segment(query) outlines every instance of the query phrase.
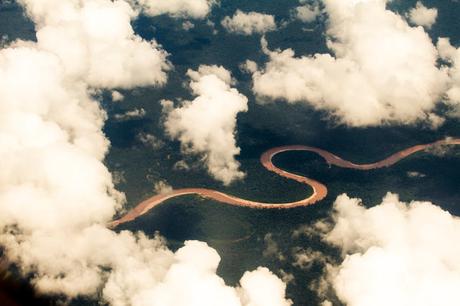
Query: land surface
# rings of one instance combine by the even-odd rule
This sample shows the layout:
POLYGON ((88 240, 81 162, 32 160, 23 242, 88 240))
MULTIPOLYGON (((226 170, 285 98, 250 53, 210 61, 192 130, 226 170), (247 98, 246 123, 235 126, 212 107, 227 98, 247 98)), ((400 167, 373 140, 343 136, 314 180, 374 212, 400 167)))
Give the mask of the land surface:
POLYGON ((346 160, 328 151, 314 147, 298 145, 275 147, 262 154, 260 160, 262 165, 268 170, 286 178, 291 179, 303 184, 308 185, 313 189, 313 193, 308 197, 298 201, 283 203, 268 203, 249 200, 240 198, 215 190, 203 188, 193 188, 177 189, 165 194, 158 194, 142 202, 121 218, 112 222, 110 226, 115 227, 121 224, 132 221, 148 212, 155 207, 170 199, 181 196, 194 194, 206 198, 230 205, 245 207, 256 209, 288 209, 315 204, 323 199, 327 196, 328 190, 324 184, 313 179, 288 172, 275 166, 272 161, 274 156, 281 153, 291 151, 306 151, 313 152, 321 156, 328 164, 343 168, 362 170, 369 170, 392 166, 401 160, 409 156, 418 152, 452 145, 460 145, 460 138, 447 138, 432 143, 416 145, 395 153, 384 159, 375 163, 361 164, 356 164, 346 160))

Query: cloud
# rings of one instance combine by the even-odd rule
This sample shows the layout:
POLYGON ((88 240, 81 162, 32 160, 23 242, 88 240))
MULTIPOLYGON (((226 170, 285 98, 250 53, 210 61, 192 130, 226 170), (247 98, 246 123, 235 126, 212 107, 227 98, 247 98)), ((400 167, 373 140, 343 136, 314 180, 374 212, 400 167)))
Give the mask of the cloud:
POLYGON ((256 62, 250 60, 246 60, 246 61, 240 64, 239 67, 242 72, 247 73, 253 73, 257 71, 258 70, 258 66, 256 62))
POLYGON ((426 174, 415 171, 410 171, 406 172, 406 175, 410 178, 422 178, 426 177, 426 174))
POLYGON ((120 203, 116 199, 110 174, 101 161, 106 153, 109 144, 101 130, 106 115, 88 94, 86 88, 77 82, 68 82, 60 61, 53 54, 31 47, 24 47, 25 43, 19 43, 13 47, 0 50, 0 77, 2 81, 0 85, 1 109, 0 140, 2 144, 0 153, 6 162, 0 180, 2 204, 4 226, 18 223, 26 228, 51 228, 78 224, 83 221, 73 215, 77 212, 86 222, 102 222, 111 216, 120 203), (82 205, 89 205, 83 210, 82 205))
POLYGON ((173 188, 165 181, 159 181, 154 184, 154 190, 156 194, 167 194, 172 192, 173 190, 173 188))
POLYGON ((448 101, 453 105, 458 106, 460 103, 460 48, 456 48, 452 46, 448 38, 440 38, 438 41, 437 46, 440 56, 443 60, 447 61, 449 65, 448 71, 450 78, 449 88, 446 93, 448 101))
POLYGON ((136 86, 157 85, 163 85, 167 80, 166 73, 171 67, 166 58, 167 54, 154 40, 146 41, 134 33, 130 21, 137 16, 136 12, 124 1, 90 0, 82 2, 54 0, 41 1, 33 0, 22 0, 20 1, 26 8, 28 14, 36 24, 38 47, 57 56, 63 64, 66 75, 75 79, 81 79, 89 86, 101 88, 131 88, 136 86))
POLYGON ((292 303, 284 295, 286 285, 266 268, 259 268, 254 271, 245 273, 240 281, 240 286, 235 288, 225 285, 224 280, 215 274, 221 259, 216 251, 208 247, 206 243, 194 241, 188 241, 183 248, 179 249, 174 255, 173 260, 161 281, 157 285, 145 290, 136 296, 132 304, 138 306, 183 306, 196 305, 211 306, 215 305, 232 306, 288 306, 292 303))
POLYGON ((287 306, 292 305, 292 301, 285 299, 285 290, 286 286, 282 281, 266 268, 259 268, 252 272, 246 272, 240 280, 241 288, 240 293, 243 298, 243 304, 249 306, 287 306))
POLYGON ((345 195, 339 196, 334 205, 334 227, 326 236, 326 240, 342 250, 344 260, 337 266, 329 267, 329 279, 339 298, 347 305, 353 306, 358 305, 457 305, 459 301, 457 291, 460 281, 460 265, 458 259, 460 255, 460 219, 448 213, 432 203, 414 201, 410 203, 401 202, 397 195, 388 193, 382 203, 371 208, 364 207, 359 199, 352 199, 345 195))
POLYGON ((143 132, 140 132, 136 137, 141 143, 147 147, 148 147, 155 150, 161 149, 165 144, 162 140, 155 136, 155 135, 143 132))
POLYGON ((233 82, 230 72, 222 67, 201 65, 197 71, 190 70, 186 73, 191 79, 190 86, 192 93, 197 97, 192 101, 184 101, 180 107, 174 109, 172 101, 164 101, 163 104, 166 115, 165 126, 166 130, 171 137, 180 141, 184 152, 202 155, 209 173, 216 179, 227 185, 234 181, 244 177, 244 173, 239 170, 239 164, 234 157, 239 154, 240 150, 236 145, 235 132, 238 113, 247 111, 247 98, 231 86, 233 82))
POLYGON ((179 161, 174 164, 174 165, 173 169, 177 171, 179 170, 186 171, 190 170, 190 166, 188 165, 186 161, 182 160, 179 161))
POLYGON ((113 102, 120 102, 124 100, 124 95, 118 91, 114 90, 111 93, 111 97, 113 102))
MULTIPOLYGON (((161 305, 166 306, 195 305, 251 305, 253 297, 245 304, 237 293, 239 289, 227 286, 215 272, 220 259, 215 250, 201 242, 187 242, 183 248, 174 253, 167 249, 165 241, 158 236, 148 238, 144 234, 125 231, 117 233, 105 227, 126 202, 124 196, 115 189, 112 176, 103 162, 109 148, 109 143, 102 130, 106 115, 92 94, 100 89, 129 88, 146 85, 157 86, 166 82, 166 69, 165 53, 152 43, 144 41, 133 33, 130 23, 134 15, 126 2, 103 0, 74 1, 70 0, 22 0, 37 28, 37 42, 18 41, 0 50, 0 157, 2 169, 0 176, 0 242, 3 255, 18 266, 20 272, 29 278, 39 292, 69 298, 84 296, 115 306, 161 305), (179 288, 188 294, 184 300, 177 293, 179 288), (208 284, 212 285, 212 291, 204 292, 208 284), (161 292, 160 301, 152 292, 161 292)), ((279 292, 286 288, 280 280, 262 270, 251 272, 259 282, 266 281, 278 285, 271 298, 282 303, 279 292)))
POLYGON ((182 23, 182 26, 183 30, 188 31, 194 28, 195 26, 192 22, 188 21, 186 21, 182 23))
POLYGON ((133 5, 140 9, 145 13, 150 16, 156 16, 166 14, 178 18, 185 18, 204 19, 210 12, 213 6, 219 2, 215 0, 170 0, 166 1, 162 0, 130 0, 133 5))
POLYGON ((384 0, 324 0, 325 10, 329 16, 327 35, 327 45, 334 54, 316 54, 312 56, 296 57, 292 49, 269 51, 264 41, 264 50, 271 58, 264 68, 253 74, 253 90, 261 99, 282 99, 290 103, 303 102, 319 110, 325 110, 339 122, 352 126, 373 126, 388 123, 409 124, 438 117, 430 116, 445 91, 448 78, 446 70, 437 68, 438 54, 429 37, 421 27, 413 28, 400 16, 386 9, 384 0))
POLYGON ((245 13, 238 9, 232 17, 227 16, 222 20, 221 24, 228 32, 233 33, 245 35, 262 34, 267 32, 276 30, 277 27, 275 21, 274 16, 271 15, 254 12, 245 13))
POLYGON ((425 27, 429 30, 436 21, 438 14, 438 10, 435 8, 428 8, 424 6, 422 2, 418 1, 415 7, 410 10, 408 16, 411 23, 416 25, 425 27))
POLYGON ((295 283, 295 278, 293 274, 287 272, 282 269, 280 269, 279 272, 280 275, 282 280, 285 284, 294 283, 295 283))
POLYGON ((299 267, 300 269, 309 270, 313 265, 314 264, 319 262, 325 264, 323 263, 327 263, 327 261, 322 253, 318 251, 314 251, 309 249, 304 250, 302 249, 294 249, 294 253, 293 255, 295 260, 293 264, 293 266, 299 267))
POLYGON ((127 181, 125 176, 125 172, 122 170, 119 171, 115 170, 116 171, 112 171, 112 180, 115 185, 121 184, 122 183, 126 183, 127 181))
POLYGON ((299 6, 294 9, 294 16, 299 20, 306 23, 313 22, 319 16, 321 12, 320 11, 319 6, 316 2, 315 4, 307 4, 299 6))
POLYGON ((145 117, 146 113, 146 111, 142 108, 138 108, 140 109, 136 109, 129 111, 124 112, 126 113, 119 114, 115 114, 114 117, 116 120, 120 121, 124 121, 128 120, 137 119, 145 117))
POLYGON ((280 261, 286 260, 285 259, 285 257, 281 251, 279 247, 277 242, 273 239, 273 233, 269 233, 264 236, 264 239, 265 247, 262 254, 265 257, 270 257, 275 258, 280 261))

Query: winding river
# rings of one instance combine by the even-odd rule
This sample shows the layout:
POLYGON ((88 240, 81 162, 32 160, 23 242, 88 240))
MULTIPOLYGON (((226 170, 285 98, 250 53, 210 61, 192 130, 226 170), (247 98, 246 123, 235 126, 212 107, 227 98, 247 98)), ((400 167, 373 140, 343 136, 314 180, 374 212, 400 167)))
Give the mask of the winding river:
POLYGON ((378 162, 365 164, 356 164, 343 159, 332 153, 322 149, 308 146, 298 145, 275 147, 262 154, 260 160, 262 165, 268 170, 286 178, 308 185, 313 189, 313 193, 308 197, 299 201, 283 203, 267 203, 248 200, 240 198, 214 190, 202 188, 189 188, 173 190, 169 193, 156 195, 142 202, 118 220, 113 221, 110 226, 115 227, 121 224, 132 221, 148 212, 155 207, 170 199, 181 196, 194 194, 209 199, 230 205, 246 207, 258 209, 287 209, 315 204, 326 197, 328 191, 325 185, 313 179, 288 172, 275 166, 272 161, 273 157, 278 154, 289 151, 306 151, 313 152, 321 156, 328 164, 344 168, 363 170, 368 170, 388 167, 415 153, 440 146, 447 145, 460 145, 460 138, 448 138, 430 143, 413 146, 398 152, 378 162))

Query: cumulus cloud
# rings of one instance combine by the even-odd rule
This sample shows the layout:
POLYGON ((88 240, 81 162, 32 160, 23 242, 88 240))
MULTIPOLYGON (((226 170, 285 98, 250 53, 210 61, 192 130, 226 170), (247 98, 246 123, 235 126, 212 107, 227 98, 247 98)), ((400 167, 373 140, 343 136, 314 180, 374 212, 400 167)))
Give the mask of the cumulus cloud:
POLYGON ((436 21, 438 14, 438 10, 435 8, 428 8, 424 6, 422 2, 418 1, 415 7, 410 10, 408 16, 411 23, 416 25, 425 27, 429 29, 432 27, 432 26, 436 21))
POLYGON ((173 17, 184 18, 189 18, 202 19, 206 17, 210 12, 213 6, 219 2, 216 0, 170 0, 166 1, 162 0, 130 0, 136 7, 144 11, 148 15, 152 16, 156 16, 165 14, 169 15, 173 17))
POLYGON ((61 61, 54 54, 38 49, 36 45, 21 46, 25 42, 17 45, 0 51, 0 74, 3 81, 0 87, 2 118, 0 126, 1 157, 4 170, 0 179, 0 212, 2 216, 0 242, 8 258, 17 264, 25 274, 33 273, 32 281, 41 292, 65 294, 72 297, 82 294, 94 294, 103 285, 108 273, 104 269, 119 271, 130 248, 133 253, 133 263, 146 264, 141 245, 137 245, 135 236, 127 233, 119 236, 104 227, 121 206, 124 197, 114 189, 111 176, 102 161, 109 145, 101 130, 105 115, 78 80, 69 80, 61 61), (98 251, 103 243, 114 248, 110 255, 98 251))
POLYGON ((251 60, 246 60, 246 61, 240 64, 239 67, 242 72, 249 73, 253 73, 257 71, 258 70, 258 66, 257 63, 251 60))
MULTIPOLYGON (((91 93, 98 89, 129 88, 146 85, 155 86, 165 83, 167 63, 164 52, 153 43, 142 40, 133 33, 130 22, 135 15, 125 1, 93 0, 82 1, 64 0, 21 0, 37 27, 37 42, 18 41, 0 50, 0 155, 2 169, 0 176, 0 242, 2 253, 26 275, 41 293, 56 294, 70 298, 81 296, 100 298, 102 303, 118 306, 157 305, 166 306, 189 305, 256 305, 257 299, 250 291, 242 297, 238 291, 247 292, 244 282, 239 288, 228 287, 215 272, 220 259, 215 250, 200 242, 188 242, 174 254, 160 237, 149 238, 140 233, 136 234, 126 231, 117 233, 105 227, 124 203, 124 195, 115 190, 112 176, 102 162, 110 146, 102 131, 106 115, 91 93), (212 292, 202 291, 209 283, 212 292), (187 295, 177 295, 178 288, 187 295)), ((284 304, 284 284, 263 270, 251 272, 263 286, 266 280, 277 286, 272 298, 284 304)))
POLYGON ((145 146, 155 150, 160 149, 165 145, 163 141, 157 137, 155 135, 143 132, 142 132, 137 135, 137 139, 145 146))
POLYGON ((334 205, 334 228, 325 236, 328 242, 341 248, 345 260, 337 266, 329 267, 329 279, 339 298, 347 305, 419 305, 423 306, 440 305, 457 305, 459 301, 457 289, 460 284, 460 264, 458 259, 460 255, 460 219, 429 202, 415 202, 407 203, 401 202, 396 194, 388 194, 380 205, 370 208, 364 207, 359 199, 352 199, 344 195, 338 197, 334 205))
POLYGON ((291 103, 304 102, 320 110, 325 110, 340 122, 352 126, 367 126, 388 123, 397 123, 408 124, 437 117, 429 116, 445 91, 448 78, 446 70, 437 68, 438 54, 429 37, 421 27, 411 28, 401 16, 386 9, 386 1, 382 0, 324 0, 325 10, 329 16, 327 35, 327 45, 334 55, 324 54, 296 57, 292 49, 269 51, 264 41, 264 50, 271 58, 264 68, 253 74, 253 90, 262 99, 282 99, 291 103))
POLYGON ((264 238, 265 248, 263 251, 262 255, 265 257, 271 257, 281 261, 285 260, 285 257, 279 247, 277 242, 273 239, 273 234, 271 233, 267 233, 264 238))
POLYGON ((112 171, 112 180, 115 185, 121 184, 122 183, 126 183, 127 181, 125 176, 125 172, 122 170, 118 170, 120 171, 114 170, 116 171, 112 171))
POLYGON ((448 99, 451 104, 456 105, 460 105, 460 48, 456 48, 452 46, 448 38, 440 38, 438 41, 437 46, 440 55, 442 59, 448 62, 450 66, 449 65, 448 71, 450 78, 449 88, 446 94, 448 99))
POLYGON ((306 4, 299 6, 294 9, 294 16, 299 20, 303 22, 308 22, 306 23, 313 22, 319 16, 320 12, 319 6, 316 2, 315 4, 306 4))
POLYGON ((295 276, 291 273, 289 273, 282 269, 279 270, 279 275, 280 275, 283 282, 287 284, 296 282, 295 281, 295 276))
POLYGON ((177 171, 179 170, 186 171, 190 170, 191 167, 188 165, 186 161, 182 160, 179 161, 174 164, 174 165, 173 169, 177 171))
POLYGON ((137 295, 133 304, 141 306, 183 306, 196 305, 211 306, 215 305, 232 306, 288 306, 292 304, 284 295, 286 285, 266 268, 259 268, 254 271, 245 273, 240 281, 240 286, 235 288, 226 285, 223 279, 216 275, 216 270, 221 259, 216 251, 209 247, 203 242, 190 241, 185 242, 185 246, 174 254, 173 261, 164 276, 161 282, 137 295))
POLYGON ((113 102, 120 102, 124 100, 124 95, 118 91, 114 90, 111 93, 111 97, 113 102))
POLYGON ((314 251, 309 249, 300 249, 295 248, 294 251, 293 256, 294 254, 294 259, 293 266, 295 266, 305 270, 309 270, 313 265, 314 264, 319 262, 325 264, 323 263, 327 263, 327 259, 325 259, 324 254, 318 251, 314 251))
POLYGON ((186 21, 182 23, 182 26, 183 30, 188 31, 194 28, 195 26, 192 22, 188 21, 186 21))
POLYGON ((131 110, 121 114, 115 114, 114 117, 116 120, 123 121, 129 120, 142 118, 146 115, 146 111, 142 108, 137 109, 131 110))
POLYGON ((243 304, 249 306, 288 306, 292 305, 292 301, 285 298, 285 290, 286 286, 282 281, 266 268, 259 268, 252 272, 246 272, 240 280, 241 288, 240 293, 243 299, 243 304))
POLYGON ((75 79, 80 79, 90 86, 101 88, 131 88, 135 86, 154 85, 163 85, 166 81, 166 72, 171 68, 166 58, 167 53, 159 47, 155 41, 146 41, 134 33, 130 21, 138 15, 125 1, 89 0, 83 2, 54 0, 43 1, 31 0, 22 0, 20 1, 26 8, 28 14, 36 24, 36 34, 39 48, 56 55, 63 64, 66 75, 75 79))
POLYGON ((409 171, 405 174, 410 178, 422 178, 426 177, 426 174, 415 171, 409 171))
POLYGON ((233 82, 230 72, 222 67, 201 65, 197 71, 190 70, 186 73, 191 79, 190 86, 192 93, 197 97, 192 101, 184 101, 180 107, 174 109, 172 101, 163 101, 164 110, 166 114, 165 126, 166 130, 171 137, 180 141, 184 152, 196 154, 200 154, 203 158, 209 173, 215 178, 227 185, 236 180, 244 177, 244 173, 239 170, 239 164, 234 157, 239 154, 240 150, 236 145, 235 132, 238 113, 247 111, 247 98, 231 86, 233 82))
POLYGON ((245 13, 238 9, 232 17, 227 16, 222 20, 221 24, 228 32, 233 33, 245 35, 262 34, 267 32, 276 30, 277 26, 275 21, 274 16, 271 15, 254 12, 245 13))
POLYGON ((156 194, 167 194, 173 191, 172 185, 171 187, 166 181, 159 181, 154 184, 154 190, 156 194))

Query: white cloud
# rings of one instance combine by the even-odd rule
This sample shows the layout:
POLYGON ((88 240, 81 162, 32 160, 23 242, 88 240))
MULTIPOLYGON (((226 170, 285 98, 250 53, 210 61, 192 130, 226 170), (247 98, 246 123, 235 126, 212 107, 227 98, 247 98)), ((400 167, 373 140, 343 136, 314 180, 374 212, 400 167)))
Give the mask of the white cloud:
POLYGON ((188 21, 186 21, 182 23, 182 28, 186 31, 188 31, 194 28, 195 26, 192 22, 188 21))
POLYGON ((159 181, 154 184, 154 190, 156 194, 167 194, 172 192, 173 190, 172 186, 171 186, 165 181, 159 181))
POLYGON ((127 181, 125 176, 125 172, 122 170, 119 171, 115 170, 116 171, 112 171, 112 180, 115 185, 121 184, 122 183, 126 183, 127 181))
POLYGON ((317 4, 304 4, 306 5, 299 6, 294 9, 294 14, 297 19, 303 22, 312 22, 319 16, 320 12, 319 5, 317 4))
POLYGON ((269 233, 267 234, 266 234, 264 238, 265 248, 263 251, 262 255, 265 257, 271 257, 281 261, 285 260, 285 257, 279 248, 278 244, 273 238, 273 234, 269 233))
POLYGON ((189 18, 202 19, 206 17, 210 12, 213 6, 219 2, 215 0, 144 0, 130 0, 135 6, 141 9, 148 15, 152 16, 156 16, 166 14, 178 18, 189 18))
POLYGON ((286 285, 277 277, 265 268, 259 268, 254 271, 245 273, 240 281, 241 287, 234 288, 226 285, 223 279, 216 275, 216 270, 221 259, 216 251, 209 247, 204 242, 190 241, 185 243, 184 247, 178 250, 174 255, 172 262, 160 282, 156 286, 152 286, 134 297, 132 304, 138 306, 188 306, 193 305, 212 306, 216 305, 231 306, 287 306, 291 305, 284 295, 286 285), (268 301, 268 304, 262 304, 268 301))
POLYGON ((281 277, 282 281, 286 284, 287 284, 295 282, 295 278, 293 274, 287 272, 282 269, 279 270, 279 274, 281 277))
POLYGON ((292 301, 285 299, 285 290, 286 286, 282 281, 266 268, 259 268, 252 272, 246 272, 240 280, 241 288, 240 293, 243 298, 243 305, 250 306, 288 306, 292 305, 292 301))
POLYGON ((295 261, 293 265, 305 270, 309 270, 312 266, 313 264, 318 262, 325 263, 326 261, 324 256, 321 252, 308 249, 304 250, 300 249, 295 249, 294 256, 295 261))
POLYGON ((247 98, 231 86, 233 82, 230 72, 222 67, 201 65, 197 71, 188 70, 187 75, 191 78, 190 87, 196 98, 192 101, 184 101, 180 107, 174 109, 171 101, 163 101, 164 109, 167 115, 165 123, 166 130, 172 138, 180 140, 184 152, 202 155, 209 173, 215 178, 227 184, 244 177, 244 173, 239 170, 239 164, 234 157, 239 154, 240 150, 236 145, 235 132, 238 113, 247 111, 247 98))
MULTIPOLYGON (((215 272, 220 259, 214 250, 203 243, 189 242, 175 253, 167 249, 162 239, 124 231, 117 233, 105 227, 124 203, 124 195, 115 190, 112 177, 103 162, 109 143, 102 131, 106 115, 90 93, 101 88, 159 85, 165 82, 164 52, 133 34, 130 24, 133 12, 124 1, 94 0, 81 1, 65 0, 22 0, 37 26, 37 43, 20 41, 0 51, 0 157, 2 169, 0 173, 0 241, 2 252, 11 261, 17 264, 21 272, 28 276, 41 293, 53 293, 70 297, 83 296, 101 298, 101 302, 116 306, 158 305, 167 306, 194 305, 243 305, 236 288, 228 287, 215 272), (153 300, 143 299, 151 293, 160 291, 168 303, 164 303, 155 296, 153 300), (179 302, 178 288, 189 295, 179 302), (212 284, 212 292, 204 292, 208 284, 212 284), (220 300, 228 297, 229 302, 220 300)), ((271 275, 256 271, 255 275, 264 281, 276 282, 271 275)), ((285 290, 280 280, 277 289, 271 297, 280 300, 280 292, 285 290)))
POLYGON ((426 177, 426 174, 415 171, 409 171, 405 174, 410 178, 422 178, 426 177))
POLYGON ((451 104, 456 105, 460 105, 460 48, 456 48, 452 46, 448 38, 439 38, 437 45, 441 58, 450 63, 448 72, 450 77, 450 81, 449 88, 446 94, 448 99, 451 104))
POLYGON ((271 15, 254 12, 245 13, 238 9, 232 17, 227 16, 222 20, 221 24, 228 32, 233 33, 245 35, 251 35, 255 33, 262 34, 267 32, 276 30, 277 26, 275 21, 274 16, 271 15))
POLYGON ((353 126, 364 126, 394 123, 410 124, 422 120, 431 120, 430 114, 443 95, 448 77, 446 71, 437 68, 438 54, 429 37, 421 27, 411 28, 402 17, 386 9, 384 0, 324 0, 325 10, 329 16, 329 20, 327 32, 328 46, 335 56, 327 54, 317 54, 310 56, 295 57, 293 50, 273 51, 264 50, 271 57, 265 68, 253 74, 253 90, 260 98, 283 99, 291 103, 304 102, 318 109, 327 111, 340 122, 353 126))
POLYGON ((108 143, 101 130, 106 115, 89 96, 86 88, 77 82, 68 82, 60 61, 53 55, 35 48, 14 46, 0 51, 0 95, 1 99, 0 152, 5 161, 4 170, 0 177, 2 211, 4 226, 17 223, 27 229, 70 226, 83 223, 102 222, 112 216, 118 206, 110 174, 101 162, 108 148, 108 143), (76 212, 82 218, 75 218, 76 212))
POLYGON ((155 306, 171 305, 172 306, 203 305, 240 305, 239 299, 234 288, 227 287, 222 279, 216 275, 216 270, 219 264, 220 258, 216 251, 212 250, 203 243, 193 242, 186 242, 186 248, 180 249, 175 255, 175 262, 168 271, 162 283, 161 283, 152 290, 144 292, 137 297, 136 305, 155 306))
POLYGON ((435 8, 428 8, 424 6, 422 2, 418 1, 415 7, 410 10, 408 15, 410 22, 416 25, 425 27, 429 29, 432 27, 432 26, 436 21, 438 14, 438 10, 435 8))
POLYGON ((207 26, 209 26, 212 30, 213 35, 217 35, 219 33, 217 29, 215 29, 215 23, 212 21, 208 19, 206 22, 207 26))
POLYGON ((38 47, 56 55, 63 63, 67 75, 74 78, 82 79, 90 86, 101 88, 131 88, 136 86, 153 85, 163 85, 166 81, 166 71, 170 70, 170 65, 166 59, 166 52, 160 48, 155 41, 146 41, 134 33, 130 22, 137 15, 125 1, 89 0, 82 2, 54 0, 41 1, 35 0, 20 0, 27 7, 27 12, 36 23, 38 47))
POLYGON ((137 135, 137 139, 145 145, 145 146, 155 150, 160 149, 164 146, 164 142, 160 139, 158 139, 155 135, 143 132, 142 132, 137 135))
POLYGON ((258 70, 258 66, 257 63, 251 60, 246 60, 246 61, 240 64, 239 67, 242 72, 251 73, 253 73, 257 71, 258 70))
POLYGON ((183 160, 179 160, 181 161, 176 162, 174 165, 173 169, 177 171, 179 170, 186 171, 190 170, 191 167, 183 160))
POLYGON ((120 102, 124 100, 124 95, 118 91, 114 90, 111 93, 111 97, 113 102, 120 102))
POLYGON ((380 205, 370 208, 363 207, 359 199, 351 199, 345 195, 339 196, 334 206, 334 228, 326 237, 327 241, 341 248, 345 258, 341 265, 331 268, 329 277, 338 296, 346 305, 354 306, 369 305, 418 305, 423 306, 446 305, 459 305, 458 289, 460 282, 460 218, 451 215, 432 203, 414 201, 409 204, 399 201, 397 195, 388 194, 380 205))
POLYGON ((121 114, 115 114, 114 117, 116 120, 123 121, 129 120, 142 118, 146 115, 146 111, 142 108, 137 109, 131 110, 121 114))

